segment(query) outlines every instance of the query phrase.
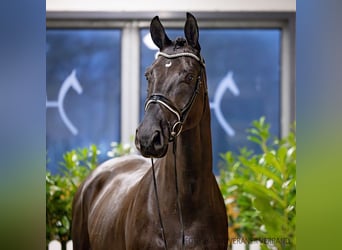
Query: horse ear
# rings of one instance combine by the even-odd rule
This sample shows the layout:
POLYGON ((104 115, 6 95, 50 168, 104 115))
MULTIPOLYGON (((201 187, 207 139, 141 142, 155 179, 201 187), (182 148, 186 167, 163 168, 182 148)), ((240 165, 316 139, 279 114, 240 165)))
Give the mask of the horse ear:
POLYGON ((199 33, 198 28, 197 21, 193 15, 191 13, 187 12, 187 17, 184 29, 185 36, 188 42, 188 44, 199 51, 201 50, 201 48, 198 41, 199 37, 199 33))
POLYGON ((150 26, 150 33, 153 41, 157 47, 161 50, 167 46, 172 44, 172 42, 168 37, 165 32, 164 28, 161 23, 158 16, 155 16, 152 20, 150 26))

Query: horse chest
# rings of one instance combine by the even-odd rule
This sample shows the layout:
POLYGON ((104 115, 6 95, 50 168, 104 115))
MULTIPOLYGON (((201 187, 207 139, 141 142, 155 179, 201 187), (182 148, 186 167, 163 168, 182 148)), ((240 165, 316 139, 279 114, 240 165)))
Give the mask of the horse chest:
MULTIPOLYGON (((226 235, 223 233, 226 231, 219 228, 215 228, 211 225, 209 220, 217 221, 217 218, 212 218, 216 216, 204 216, 200 217, 196 215, 194 217, 190 216, 186 216, 184 219, 186 223, 185 227, 184 244, 185 249, 206 249, 210 250, 215 249, 225 249, 226 235), (210 227, 212 229, 208 231, 210 227)), ((140 214, 132 217, 134 219, 130 223, 131 226, 127 227, 127 231, 129 231, 130 235, 126 231, 127 241, 126 249, 164 249, 164 241, 162 235, 162 230, 158 218, 158 213, 149 218, 145 215, 140 214)), ((182 243, 181 225, 180 224, 178 214, 176 209, 172 209, 168 214, 162 214, 164 229, 168 250, 172 249, 177 250, 181 249, 182 243)))

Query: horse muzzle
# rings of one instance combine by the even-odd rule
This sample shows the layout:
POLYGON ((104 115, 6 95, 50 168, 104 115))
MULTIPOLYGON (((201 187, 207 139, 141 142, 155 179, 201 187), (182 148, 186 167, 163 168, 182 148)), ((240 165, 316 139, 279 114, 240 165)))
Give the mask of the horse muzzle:
POLYGON ((167 138, 165 138, 164 134, 161 128, 154 128, 150 126, 148 126, 143 123, 142 124, 141 123, 136 131, 135 142, 136 147, 144 157, 155 158, 162 158, 167 152, 168 146, 168 142, 167 138))

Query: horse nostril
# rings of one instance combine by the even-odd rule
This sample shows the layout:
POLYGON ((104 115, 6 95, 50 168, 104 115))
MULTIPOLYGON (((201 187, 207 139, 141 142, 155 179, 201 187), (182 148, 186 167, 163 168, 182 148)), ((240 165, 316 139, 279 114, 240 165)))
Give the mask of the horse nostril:
POLYGON ((167 148, 167 144, 164 144, 165 140, 162 131, 159 129, 146 129, 142 128, 144 129, 137 129, 135 139, 135 143, 136 147, 144 157, 154 157, 159 158, 164 156, 166 152, 167 148))
POLYGON ((162 145, 161 136, 159 131, 156 131, 153 136, 152 138, 152 142, 155 147, 157 146, 161 146, 162 145))

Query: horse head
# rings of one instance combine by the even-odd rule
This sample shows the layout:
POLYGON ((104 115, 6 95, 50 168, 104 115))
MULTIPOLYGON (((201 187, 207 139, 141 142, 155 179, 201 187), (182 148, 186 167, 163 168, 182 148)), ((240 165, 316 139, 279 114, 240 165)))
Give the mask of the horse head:
POLYGON ((205 69, 204 62, 200 54, 199 33, 196 18, 188 12, 184 30, 185 38, 180 37, 173 41, 169 39, 160 21, 158 16, 154 17, 151 22, 150 29, 152 40, 159 49, 156 60, 146 71, 145 75, 148 82, 147 98, 145 105, 145 114, 143 119, 136 131, 135 143, 137 148, 143 156, 148 157, 160 158, 166 154, 169 142, 174 140, 181 132, 193 128, 200 122, 204 107, 204 96, 206 92, 206 86, 202 87, 205 83, 205 69))

